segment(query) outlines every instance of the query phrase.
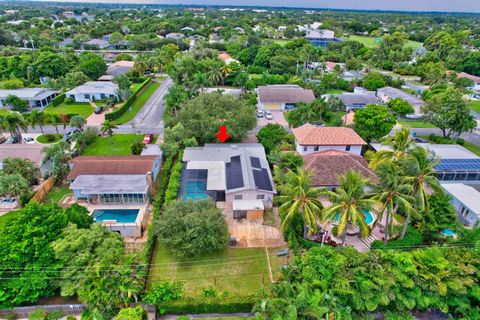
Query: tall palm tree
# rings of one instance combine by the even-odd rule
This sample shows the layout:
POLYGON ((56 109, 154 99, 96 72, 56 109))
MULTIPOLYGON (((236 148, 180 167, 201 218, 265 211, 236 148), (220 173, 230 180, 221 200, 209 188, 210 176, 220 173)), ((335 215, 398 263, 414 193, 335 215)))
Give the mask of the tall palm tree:
POLYGON ((28 128, 28 124, 23 115, 18 112, 11 112, 1 118, 1 127, 5 130, 9 132, 12 137, 18 137, 21 142, 22 134, 21 136, 21 131, 27 132, 28 128))
POLYGON ((112 140, 113 134, 113 130, 117 128, 117 126, 113 122, 109 120, 105 120, 105 121, 102 125, 101 131, 103 134, 107 133, 107 134, 111 139, 111 143, 113 143, 113 138, 112 140))
POLYGON ((53 113, 46 113, 45 116, 45 121, 47 121, 51 123, 55 128, 57 135, 59 134, 58 125, 57 126, 58 119, 57 115, 53 113))
POLYGON ((15 198, 18 200, 19 197, 29 191, 30 187, 27 180, 20 174, 16 173, 11 175, 4 175, 0 176, 0 194, 10 196, 15 198))
POLYGON ((233 71, 231 67, 226 64, 225 64, 220 67, 220 71, 222 76, 221 81, 223 87, 225 84, 225 80, 233 71))
POLYGON ((395 131, 394 135, 385 137, 381 140, 381 144, 389 148, 388 149, 379 151, 375 153, 369 165, 372 170, 376 168, 384 162, 393 159, 394 161, 398 161, 402 158, 405 157, 408 150, 415 145, 415 141, 413 139, 410 135, 410 129, 403 127, 399 130, 395 131))
POLYGON ((208 78, 211 83, 217 85, 221 82, 223 78, 223 74, 221 69, 219 68, 213 68, 209 73, 209 74, 208 78))
POLYGON ((377 168, 376 173, 380 180, 379 184, 375 187, 372 198, 381 203, 381 208, 373 225, 374 227, 380 220, 381 222, 385 214, 385 235, 384 242, 387 244, 389 237, 390 226, 393 220, 393 214, 397 212, 399 208, 410 215, 413 209, 412 205, 414 202, 414 197, 410 195, 410 186, 398 174, 399 169, 397 164, 392 161, 389 162, 385 162, 377 168))
POLYGON ((45 122, 45 118, 44 113, 37 110, 32 110, 28 118, 29 122, 33 129, 38 124, 40 128, 42 134, 44 134, 43 127, 43 126, 45 122))
POLYGON ((375 199, 369 198, 365 193, 365 187, 369 185, 369 181, 362 176, 359 172, 351 170, 346 172, 344 175, 339 177, 340 181, 340 187, 335 191, 327 190, 322 192, 330 198, 331 206, 323 210, 323 219, 329 221, 338 221, 338 233, 342 238, 342 245, 344 245, 346 236, 347 226, 351 224, 357 225, 360 229, 362 237, 368 236, 370 229, 365 220, 363 210, 372 210, 374 206, 378 203, 375 199))
MULTIPOLYGON (((428 188, 436 191, 440 191, 440 185, 436 174, 435 167, 439 162, 434 153, 420 146, 416 146, 408 151, 407 155, 400 163, 404 181, 411 186, 411 193, 415 200, 415 204, 418 211, 428 212, 429 208, 428 197, 428 188)), ((411 213, 407 213, 407 215, 401 235, 402 240, 405 235, 411 218, 411 213)))
POLYGON ((318 199, 321 193, 320 189, 312 188, 311 185, 312 174, 302 169, 298 169, 298 171, 294 172, 290 170, 285 174, 285 179, 286 183, 278 187, 281 194, 275 198, 282 204, 279 209, 281 211, 287 213, 282 223, 282 230, 285 230, 286 228, 296 216, 300 215, 302 217, 304 224, 304 231, 306 227, 309 233, 317 231, 317 219, 319 219, 323 206, 321 202, 318 199))
POLYGON ((210 82, 204 73, 198 72, 194 74, 194 78, 193 81, 195 88, 200 90, 202 93, 204 88, 209 86, 210 84, 210 82))

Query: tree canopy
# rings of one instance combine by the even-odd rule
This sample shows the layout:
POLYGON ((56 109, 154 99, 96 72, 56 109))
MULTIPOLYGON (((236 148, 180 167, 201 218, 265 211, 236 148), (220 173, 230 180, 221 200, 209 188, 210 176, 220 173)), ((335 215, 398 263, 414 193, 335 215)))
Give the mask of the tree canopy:
POLYGON ((356 111, 354 118, 354 129, 362 138, 368 141, 377 140, 387 135, 393 128, 397 121, 397 117, 390 112, 388 107, 380 105, 375 105, 371 104, 362 109, 356 111))

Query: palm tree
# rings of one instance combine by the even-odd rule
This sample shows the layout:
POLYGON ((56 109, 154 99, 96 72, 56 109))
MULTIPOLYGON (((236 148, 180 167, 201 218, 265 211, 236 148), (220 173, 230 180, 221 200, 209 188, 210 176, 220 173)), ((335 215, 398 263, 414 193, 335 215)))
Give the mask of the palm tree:
POLYGON ((286 213, 285 217, 282 223, 282 230, 285 230, 286 228, 296 216, 300 215, 302 217, 304 224, 304 231, 307 227, 309 235, 313 231, 317 231, 317 219, 319 219, 323 206, 321 202, 317 199, 320 195, 320 190, 315 188, 311 188, 311 184, 312 174, 300 168, 296 173, 290 170, 285 174, 286 183, 277 187, 282 194, 275 198, 282 204, 279 209, 281 211, 286 213))
POLYGON ((117 127, 113 122, 109 120, 105 120, 105 121, 102 125, 101 131, 104 135, 106 132, 111 139, 112 144, 113 142, 113 138, 112 140, 113 134, 113 129, 116 129, 117 127))
POLYGON ((342 236, 342 245, 344 245, 346 236, 347 226, 350 224, 356 224, 360 229, 362 237, 368 236, 370 229, 368 225, 365 221, 363 210, 371 210, 377 203, 377 201, 368 197, 365 193, 365 187, 369 185, 369 181, 362 176, 359 172, 351 170, 346 172, 344 175, 339 177, 340 181, 340 187, 335 191, 327 190, 322 193, 327 195, 332 203, 330 207, 326 208, 323 213, 324 220, 333 221, 338 221, 338 234, 342 236))
MULTIPOLYGON (((438 159, 436 158, 434 153, 420 146, 416 146, 408 151, 407 155, 400 163, 404 181, 411 186, 411 193, 415 200, 415 204, 418 211, 428 212, 429 208, 427 189, 432 189, 435 191, 440 191, 440 185, 436 175, 435 167, 438 163, 438 159)), ((411 213, 407 212, 407 215, 401 235, 402 240, 405 235, 411 218, 411 213)))
POLYGON ((220 71, 222 76, 221 81, 223 87, 225 84, 225 79, 233 72, 232 68, 225 64, 220 67, 220 71))
POLYGON ((204 88, 209 86, 210 84, 210 82, 204 73, 198 72, 194 74, 194 78, 193 81, 195 88, 200 90, 202 93, 204 88))
POLYGON ((19 197, 29 191, 30 187, 27 180, 21 175, 17 173, 12 175, 0 175, 0 194, 10 196, 15 198, 18 200, 19 197))
POLYGON ((43 162, 52 161, 53 165, 52 172, 53 175, 57 181, 61 181, 68 173, 69 169, 68 162, 71 158, 69 151, 69 144, 63 140, 59 142, 43 148, 42 151, 45 155, 43 162))
POLYGON ((381 144, 388 147, 388 149, 378 151, 373 157, 369 165, 373 169, 377 168, 381 164, 386 161, 393 159, 394 161, 398 161, 403 158, 411 147, 415 145, 415 141, 413 139, 410 135, 410 129, 403 127, 399 130, 395 131, 394 135, 385 137, 381 140, 381 144))
POLYGON ((86 121, 84 117, 80 115, 74 115, 70 120, 70 125, 71 127, 75 127, 79 129, 83 129, 82 128, 86 123, 86 121))
POLYGON ((249 76, 247 72, 245 71, 241 71, 241 72, 237 74, 234 80, 234 85, 241 88, 241 92, 244 93, 247 91, 247 87, 249 82, 249 76))
POLYGON ((11 112, 6 115, 0 118, 1 123, 1 127, 5 130, 9 132, 12 137, 12 138, 17 137, 18 137, 21 142, 22 137, 21 133, 22 129, 26 133, 28 129, 28 124, 24 117, 18 112, 11 112))
POLYGON ((383 205, 378 213, 378 216, 373 225, 374 227, 378 221, 382 221, 384 215, 386 215, 385 220, 385 237, 384 241, 386 245, 389 238, 390 225, 393 220, 392 218, 394 213, 400 208, 405 212, 409 214, 414 210, 412 206, 414 202, 414 197, 410 195, 411 188, 398 174, 398 165, 392 161, 388 162, 385 162, 378 167, 376 172, 381 182, 374 188, 373 198, 383 205))
POLYGON ((42 134, 44 134, 43 127, 44 122, 45 124, 45 118, 44 113, 41 112, 37 110, 32 110, 30 114, 28 120, 33 129, 38 124, 40 128, 42 134))
POLYGON ((47 121, 51 123, 55 128, 57 135, 59 134, 58 126, 57 124, 58 118, 56 114, 52 113, 46 113, 45 116, 45 121, 47 121))
POLYGON ((216 85, 222 81, 223 79, 223 74, 221 69, 219 68, 215 68, 210 71, 208 78, 209 79, 211 83, 216 85))

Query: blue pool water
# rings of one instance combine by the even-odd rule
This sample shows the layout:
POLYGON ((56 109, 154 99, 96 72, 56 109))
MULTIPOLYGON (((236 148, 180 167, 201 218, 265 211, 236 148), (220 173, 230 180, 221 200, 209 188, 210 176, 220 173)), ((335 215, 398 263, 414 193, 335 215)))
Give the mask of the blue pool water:
POLYGON ((101 222, 105 220, 115 220, 120 223, 134 223, 139 213, 139 209, 96 209, 91 213, 96 222, 101 222))
POLYGON ((195 200, 204 199, 208 198, 208 195, 206 191, 207 185, 208 184, 204 181, 196 181, 190 180, 192 181, 186 181, 182 196, 183 200, 195 200))
POLYGON ((447 228, 447 229, 442 230, 441 233, 446 236, 451 237, 453 237, 457 235, 453 230, 447 228))
MULTIPOLYGON (((364 221, 369 225, 374 222, 374 218, 370 211, 363 210, 363 213, 365 217, 364 221)), ((340 217, 338 214, 334 221, 334 223, 338 223, 340 217)))

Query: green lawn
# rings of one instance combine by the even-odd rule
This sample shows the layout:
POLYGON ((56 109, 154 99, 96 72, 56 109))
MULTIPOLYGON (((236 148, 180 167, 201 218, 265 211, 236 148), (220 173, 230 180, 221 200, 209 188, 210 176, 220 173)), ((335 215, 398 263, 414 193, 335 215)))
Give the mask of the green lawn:
POLYGON ((437 127, 428 122, 420 120, 404 119, 403 118, 398 120, 398 123, 402 125, 408 126, 411 128, 435 128, 437 127))
MULTIPOLYGON (((352 35, 347 38, 347 40, 350 40, 357 41, 363 44, 367 47, 370 48, 374 48, 380 46, 380 43, 375 41, 375 37, 364 36, 352 35)), ((416 48, 421 46, 422 43, 414 41, 408 40, 407 39, 406 47, 416 48)))
POLYGON ((151 82, 147 87, 136 99, 130 108, 121 117, 114 121, 115 124, 122 124, 132 120, 154 92, 159 88, 160 84, 161 83, 155 82, 151 82))
POLYGON ((78 114, 86 118, 92 114, 94 110, 94 108, 88 103, 79 103, 75 102, 71 103, 66 103, 64 102, 59 105, 55 107, 51 105, 45 108, 44 111, 48 113, 61 114, 78 114))
POLYGON ((93 156, 125 155, 131 155, 130 147, 133 142, 135 138, 142 140, 143 135, 126 134, 116 134, 111 137, 96 137, 92 143, 88 145, 82 155, 93 156))
POLYGON ((341 94, 345 92, 346 92, 346 91, 338 89, 331 89, 329 90, 328 90, 324 93, 327 94, 341 94))
POLYGON ((4 226, 8 224, 9 221, 13 219, 17 211, 12 211, 0 216, 0 230, 2 230, 4 226))
POLYGON ((472 110, 478 113, 480 113, 480 100, 470 100, 469 105, 472 110))
POLYGON ((65 195, 72 193, 68 186, 64 186, 60 187, 55 187, 51 189, 48 193, 46 199, 45 197, 45 202, 52 202, 56 204, 58 204, 62 199, 65 195))
MULTIPOLYGON (((149 287, 156 282, 167 280, 184 280, 184 299, 194 299, 203 297, 203 290, 211 286, 215 287, 218 294, 228 292, 229 297, 236 297, 240 299, 255 294, 261 288, 269 289, 269 278, 267 258, 264 248, 229 248, 222 252, 211 253, 189 260, 177 261, 171 251, 164 247, 158 240, 152 258, 147 286, 149 287)), ((283 262, 277 262, 278 258, 271 251, 270 256, 273 265, 272 269, 275 273, 283 262)))
POLYGON ((277 39, 273 40, 273 42, 282 46, 284 46, 289 42, 293 40, 294 39, 277 39))
POLYGON ((50 134, 48 135, 41 135, 37 137, 37 141, 40 143, 45 144, 49 144, 54 143, 59 141, 63 136, 62 134, 50 134), (46 137, 51 137, 52 139, 48 140, 50 139, 46 137))
POLYGON ((480 146, 477 145, 467 141, 465 141, 464 146, 465 148, 478 155, 479 157, 480 155, 480 146))

